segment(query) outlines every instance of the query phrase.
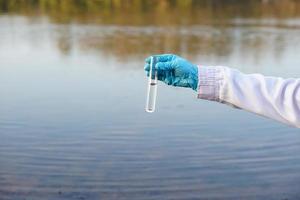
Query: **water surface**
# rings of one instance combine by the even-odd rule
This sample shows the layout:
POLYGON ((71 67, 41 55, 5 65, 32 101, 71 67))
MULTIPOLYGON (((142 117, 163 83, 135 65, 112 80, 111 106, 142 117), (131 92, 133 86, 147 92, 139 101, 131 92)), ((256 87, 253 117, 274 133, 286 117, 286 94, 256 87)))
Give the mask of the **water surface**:
POLYGON ((144 18, 136 24, 120 23, 113 21, 102 23, 87 19, 68 22, 53 21, 52 13, 35 16, 24 13, 7 12, 0 15, 0 194, 0 199, 8 200, 31 199, 167 199, 300 199, 300 135, 299 130, 246 112, 215 103, 196 99, 196 93, 187 89, 172 88, 160 83, 158 87, 157 111, 152 114, 144 112, 147 80, 143 71, 144 58, 153 53, 169 52, 179 54, 196 63, 207 65, 224 65, 236 68, 247 73, 261 73, 272 76, 300 77, 299 43, 300 39, 300 20, 297 16, 263 17, 230 17, 218 25, 191 20, 186 22, 174 23, 168 28, 162 24, 148 23, 144 18))

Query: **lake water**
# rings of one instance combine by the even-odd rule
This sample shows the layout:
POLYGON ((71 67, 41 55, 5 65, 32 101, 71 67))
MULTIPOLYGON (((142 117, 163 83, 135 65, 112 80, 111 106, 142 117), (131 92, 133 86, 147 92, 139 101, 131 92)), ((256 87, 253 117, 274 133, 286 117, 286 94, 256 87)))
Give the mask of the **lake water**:
POLYGON ((139 24, 101 23, 74 21, 66 23, 55 22, 46 15, 36 17, 25 14, 15 14, 5 13, 0 16, 0 200, 79 199, 128 199, 132 200, 157 199, 300 199, 300 130, 249 113, 212 102, 197 100, 195 92, 189 89, 172 88, 159 82, 158 89, 157 110, 152 115, 144 111, 147 81, 143 70, 144 58, 152 54, 165 52, 178 54, 196 63, 206 65, 223 65, 236 68, 246 73, 261 73, 272 76, 291 77, 300 77, 300 19, 296 18, 272 19, 239 18, 229 19, 220 25, 203 23, 177 24, 166 26, 139 22, 139 24))

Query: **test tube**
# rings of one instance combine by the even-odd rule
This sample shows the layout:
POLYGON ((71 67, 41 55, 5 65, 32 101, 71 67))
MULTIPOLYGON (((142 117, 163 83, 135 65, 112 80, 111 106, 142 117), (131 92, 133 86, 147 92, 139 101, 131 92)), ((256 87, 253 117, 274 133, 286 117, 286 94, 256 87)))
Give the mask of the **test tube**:
POLYGON ((155 69, 156 61, 156 57, 152 56, 151 58, 150 65, 149 75, 148 84, 148 88, 146 104, 146 112, 147 112, 151 113, 155 111, 156 98, 157 94, 157 72, 155 69))

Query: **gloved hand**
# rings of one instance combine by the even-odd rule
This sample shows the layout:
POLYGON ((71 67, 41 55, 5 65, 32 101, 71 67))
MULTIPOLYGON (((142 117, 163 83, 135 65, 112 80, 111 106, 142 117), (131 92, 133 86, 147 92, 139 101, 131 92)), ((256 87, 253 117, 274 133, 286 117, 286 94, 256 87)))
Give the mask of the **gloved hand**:
MULTIPOLYGON (((182 58, 176 55, 170 54, 164 54, 160 55, 155 55, 156 59, 157 57, 157 62, 155 66, 155 70, 157 70, 158 80, 165 82, 166 84, 181 87, 188 87, 194 89, 192 90, 197 90, 198 80, 198 70, 197 66, 182 58)), ((151 57, 148 57, 145 61, 146 63, 144 68, 147 73, 147 76, 149 76, 150 65, 151 57)))

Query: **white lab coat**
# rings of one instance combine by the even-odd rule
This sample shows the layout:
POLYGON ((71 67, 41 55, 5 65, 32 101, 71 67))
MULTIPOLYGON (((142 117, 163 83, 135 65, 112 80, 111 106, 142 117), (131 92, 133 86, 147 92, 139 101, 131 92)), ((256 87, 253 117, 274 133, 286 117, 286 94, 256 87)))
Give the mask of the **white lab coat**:
POLYGON ((198 66, 198 98, 215 101, 231 105, 235 107, 249 111, 296 127, 300 128, 300 79, 287 79, 272 77, 267 77, 260 74, 243 74, 237 70, 221 66, 198 66))

